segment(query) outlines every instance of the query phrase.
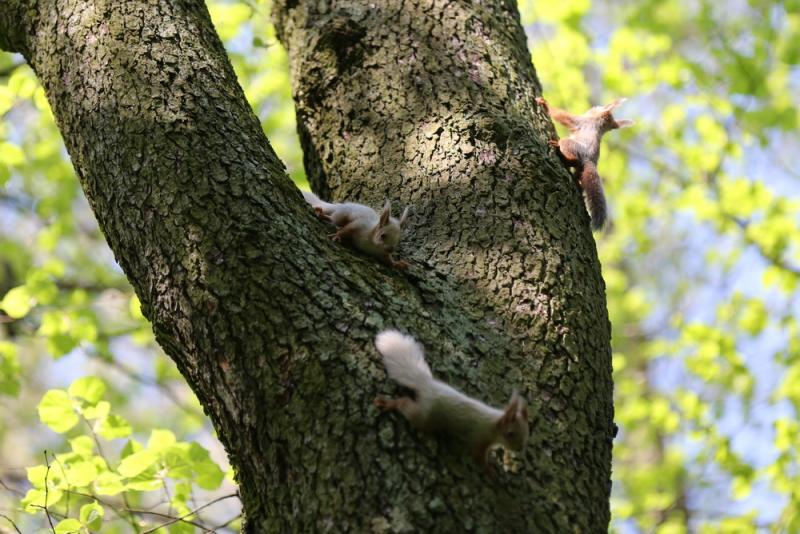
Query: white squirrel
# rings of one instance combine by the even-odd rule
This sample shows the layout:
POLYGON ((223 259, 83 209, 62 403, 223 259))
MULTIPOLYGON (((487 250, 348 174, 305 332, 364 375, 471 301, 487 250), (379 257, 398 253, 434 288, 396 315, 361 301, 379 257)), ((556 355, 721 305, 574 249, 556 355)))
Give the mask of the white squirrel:
POLYGON ((503 410, 489 406, 460 392, 447 384, 433 378, 431 371, 424 358, 422 347, 412 337, 393 330, 387 330, 378 334, 375 341, 376 347, 381 354, 389 377, 415 392, 415 399, 404 397, 393 399, 375 397, 374 405, 384 411, 398 410, 417 429, 428 432, 444 431, 464 441, 469 447, 475 460, 486 468, 488 464, 488 451, 495 446, 502 446, 515 451, 522 451, 527 443, 529 427, 526 401, 514 391, 509 402, 503 410))
POLYGON ((303 191, 303 196, 307 203, 311 205, 319 218, 332 223, 338 227, 338 231, 330 236, 336 242, 346 241, 362 252, 378 259, 393 267, 402 269, 408 267, 408 263, 404 261, 396 261, 392 258, 392 254, 398 245, 402 235, 402 231, 408 215, 408 206, 403 212, 399 220, 391 216, 391 203, 387 201, 380 215, 370 207, 356 203, 331 203, 323 201, 313 193, 303 191))

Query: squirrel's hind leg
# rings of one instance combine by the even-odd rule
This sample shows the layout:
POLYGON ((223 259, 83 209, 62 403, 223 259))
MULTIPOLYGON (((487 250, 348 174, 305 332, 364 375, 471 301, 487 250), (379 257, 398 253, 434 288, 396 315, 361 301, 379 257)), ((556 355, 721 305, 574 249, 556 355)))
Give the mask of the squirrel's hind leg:
POLYGON ((580 159, 578 155, 579 151, 579 148, 573 140, 569 138, 563 138, 558 141, 558 148, 557 152, 559 156, 566 165, 572 167, 576 167, 580 165, 580 159))
POLYGON ((419 427, 421 423, 421 412, 418 403, 414 400, 408 397, 403 397, 392 399, 381 397, 376 397, 372 403, 382 411, 398 411, 415 426, 419 427))

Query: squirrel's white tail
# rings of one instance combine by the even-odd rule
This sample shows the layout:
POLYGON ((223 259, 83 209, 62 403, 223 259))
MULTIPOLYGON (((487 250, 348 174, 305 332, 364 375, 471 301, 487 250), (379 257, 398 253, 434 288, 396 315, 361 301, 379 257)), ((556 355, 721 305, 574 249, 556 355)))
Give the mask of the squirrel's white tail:
POLYGON ((302 194, 306 202, 315 208, 327 209, 333 206, 333 204, 321 200, 318 196, 313 193, 309 191, 301 191, 302 194))
POLYGON ((422 348, 411 336, 405 335, 395 330, 388 330, 380 333, 376 338, 375 343, 378 350, 383 355, 383 361, 389 377, 405 387, 416 390, 433 380, 430 369, 425 360, 422 348))

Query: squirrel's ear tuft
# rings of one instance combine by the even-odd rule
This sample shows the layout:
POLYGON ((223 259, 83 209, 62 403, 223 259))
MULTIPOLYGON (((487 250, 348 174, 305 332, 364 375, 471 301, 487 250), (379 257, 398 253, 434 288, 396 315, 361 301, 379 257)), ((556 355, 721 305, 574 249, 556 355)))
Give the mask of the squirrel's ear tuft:
POLYGON ((382 227, 387 225, 389 221, 391 214, 391 201, 387 201, 380 215, 379 226, 382 227))
POLYGON ((501 421, 506 422, 513 421, 516 417, 519 407, 519 403, 521 399, 518 394, 516 390, 513 390, 511 397, 504 411, 504 414, 501 421))
POLYGON ((407 218, 409 211, 409 206, 406 206, 399 220, 399 224, 401 228, 403 228, 407 219, 407 218))
POLYGON ((615 119, 616 127, 617 128, 624 128, 632 126, 635 124, 635 121, 630 119, 617 119, 616 121, 615 119))
POLYGON ((519 396, 519 400, 517 410, 517 415, 519 419, 527 420, 528 416, 527 403, 525 399, 519 396))
POLYGON ((610 111, 614 109, 622 104, 627 101, 627 98, 618 98, 613 101, 605 106, 603 108, 604 111, 610 111))

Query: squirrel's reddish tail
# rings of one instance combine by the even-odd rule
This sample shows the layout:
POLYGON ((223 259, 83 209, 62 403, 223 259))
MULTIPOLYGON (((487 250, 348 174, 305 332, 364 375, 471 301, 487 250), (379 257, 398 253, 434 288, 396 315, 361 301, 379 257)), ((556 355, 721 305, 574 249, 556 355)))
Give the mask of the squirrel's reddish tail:
POLYGON ((586 162, 581 171, 579 179, 582 190, 584 191, 586 203, 591 219, 592 230, 598 230, 602 228, 606 220, 607 212, 605 199, 601 179, 594 164, 590 162, 586 162))

